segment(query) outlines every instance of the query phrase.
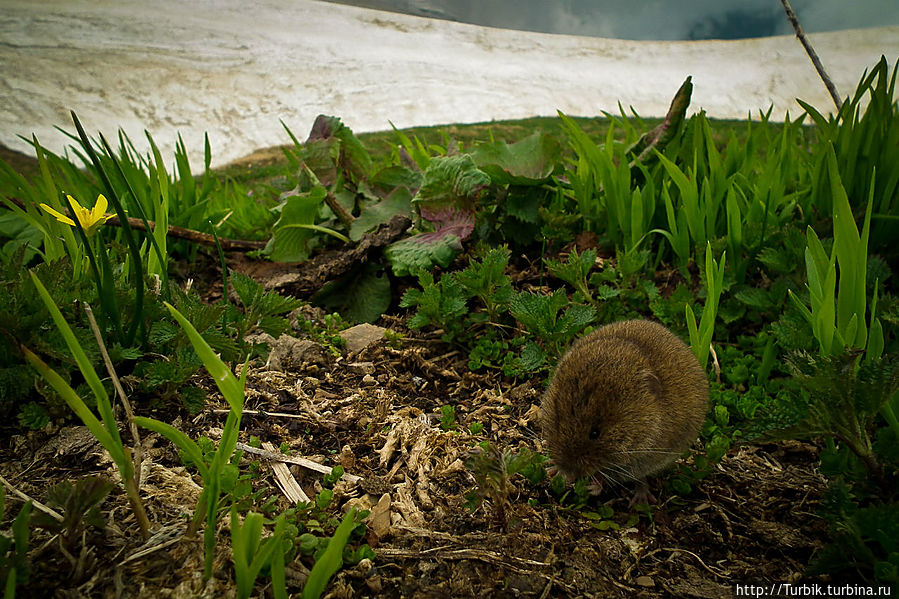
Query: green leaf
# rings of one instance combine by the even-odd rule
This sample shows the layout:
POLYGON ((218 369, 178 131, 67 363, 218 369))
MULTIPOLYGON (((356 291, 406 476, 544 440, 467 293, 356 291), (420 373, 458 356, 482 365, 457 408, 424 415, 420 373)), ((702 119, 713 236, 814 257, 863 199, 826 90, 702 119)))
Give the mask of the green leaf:
POLYGON ((373 188, 384 191, 384 195, 389 195, 401 187, 406 188, 413 196, 421 186, 423 177, 422 172, 405 166, 392 165, 382 169, 373 175, 369 181, 369 185, 373 188))
POLYGON ((209 471, 203 453, 198 444, 189 438, 186 434, 166 423, 153 419, 145 417, 135 417, 134 421, 137 425, 157 433, 163 436, 175 445, 181 451, 187 456, 190 461, 198 470, 202 478, 206 481, 209 471))
POLYGON ((435 227, 439 229, 436 223, 435 214, 451 208, 462 211, 472 211, 471 203, 491 181, 489 176, 477 168, 471 156, 466 154, 452 156, 432 158, 424 176, 423 184, 413 200, 419 208, 423 218, 435 223, 435 227))
POLYGON ((72 388, 52 369, 30 350, 23 347, 22 351, 26 359, 47 381, 83 422, 98 441, 108 451, 123 475, 131 473, 130 461, 126 458, 120 438, 113 436, 96 417, 72 388))
MULTIPOLYGON (((540 193, 540 188, 518 188, 508 194, 505 200, 505 204, 506 212, 511 216, 525 223, 536 224, 540 221, 540 210, 541 200, 544 194, 540 193)), ((524 239, 520 242, 525 243, 528 241, 524 239)))
POLYGON ((579 304, 570 305, 560 318, 559 313, 569 302, 564 290, 558 289, 550 295, 521 292, 513 296, 509 308, 511 313, 529 332, 551 344, 554 352, 558 352, 561 344, 571 339, 586 326, 592 322, 595 312, 592 307, 579 304))
POLYGON ((65 340, 67 346, 97 400, 97 406, 103 420, 103 425, 108 432, 110 439, 121 449, 122 443, 118 431, 118 426, 113 415, 109 397, 90 361, 56 304, 38 277, 33 271, 29 271, 29 275, 50 315, 65 340))
POLYGON ((232 410, 239 418, 242 412, 244 397, 244 390, 242 382, 237 379, 225 363, 216 355, 208 344, 187 319, 173 306, 167 302, 163 303, 188 336, 195 351, 200 357, 209 373, 213 378, 232 410))
POLYGON ((561 147, 558 141, 553 137, 539 131, 511 145, 501 140, 478 144, 471 156, 477 166, 488 175, 493 183, 501 185, 537 185, 549 179, 561 161, 561 147))
POLYGON ((317 185, 309 193, 303 193, 295 190, 287 196, 280 208, 280 217, 273 227, 273 236, 264 250, 272 261, 297 262, 306 260, 310 252, 307 244, 316 234, 316 230, 297 225, 314 225, 319 209, 327 195, 327 191, 322 185, 317 185))
POLYGON ((456 234, 423 233, 393 243, 385 248, 384 255, 391 265, 394 276, 406 276, 422 270, 430 270, 436 265, 444 268, 448 266, 462 249, 460 238, 456 234))
POLYGON ((863 235, 859 234, 848 198, 842 183, 833 146, 828 143, 826 161, 833 207, 834 246, 833 251, 839 266, 839 278, 837 300, 837 325, 845 341, 855 347, 865 348, 867 334, 864 318, 866 311, 866 292, 865 281, 868 233, 873 202, 869 199, 863 229, 863 235), (854 318, 855 327, 850 324, 854 318))
POLYGON ((367 177, 371 169, 372 161, 365 148, 349 128, 342 124, 339 118, 320 114, 316 118, 308 138, 299 153, 300 158, 316 175, 323 184, 332 185, 339 175, 354 181, 359 181, 367 177))
POLYGON ((321 596, 331 576, 339 570, 343 563, 342 554, 350 535, 355 527, 356 508, 352 508, 344 517, 333 536, 329 541, 324 553, 316 562, 308 578, 301 595, 302 599, 316 599, 321 596))
POLYGON ((499 247, 483 252, 480 260, 472 259, 467 268, 457 273, 456 277, 459 283, 466 288, 469 295, 477 297, 483 301, 491 317, 496 317, 498 308, 509 303, 513 292, 510 279, 505 272, 511 252, 505 247, 499 247))
POLYGON ((352 224, 349 233, 350 240, 359 241, 364 234, 375 229, 382 224, 388 223, 395 215, 410 215, 412 195, 406 187, 398 187, 380 202, 365 207, 352 224))
POLYGON ((338 280, 329 282, 311 298, 311 302, 331 312, 337 311, 346 321, 355 323, 372 322, 381 316, 388 308, 392 297, 390 280, 380 265, 375 262, 368 262, 355 268, 338 280))
POLYGON ((429 325, 440 326, 447 328, 467 311, 466 296, 462 287, 455 275, 450 273, 442 275, 440 281, 435 283, 432 273, 425 271, 419 271, 418 278, 421 290, 411 288, 407 290, 400 302, 400 307, 417 307, 417 312, 408 322, 409 327, 415 329, 429 325))

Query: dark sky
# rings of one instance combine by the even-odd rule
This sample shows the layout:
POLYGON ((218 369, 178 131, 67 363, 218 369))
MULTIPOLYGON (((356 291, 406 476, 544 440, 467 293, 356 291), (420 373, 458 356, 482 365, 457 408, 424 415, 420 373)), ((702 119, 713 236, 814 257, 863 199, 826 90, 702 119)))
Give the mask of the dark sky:
MULTIPOLYGON (((792 30, 785 16, 780 0, 336 0, 344 3, 497 27, 535 31, 627 39, 656 40, 726 39, 792 34, 792 30)), ((792 0, 791 4, 806 32, 816 32, 899 24, 899 0, 792 0)))

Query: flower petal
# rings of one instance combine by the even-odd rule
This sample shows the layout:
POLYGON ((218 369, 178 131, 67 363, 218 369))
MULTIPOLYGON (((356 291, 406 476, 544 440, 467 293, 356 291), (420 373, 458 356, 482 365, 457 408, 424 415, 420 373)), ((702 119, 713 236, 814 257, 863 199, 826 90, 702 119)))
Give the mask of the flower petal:
POLYGON ((108 204, 107 200, 103 194, 99 194, 95 205, 91 213, 96 217, 103 216, 107 210, 108 204))
POLYGON ((59 221, 70 226, 74 227, 75 223, 72 219, 67 216, 62 214, 56 210, 45 203, 41 203, 40 207, 53 216, 59 221))

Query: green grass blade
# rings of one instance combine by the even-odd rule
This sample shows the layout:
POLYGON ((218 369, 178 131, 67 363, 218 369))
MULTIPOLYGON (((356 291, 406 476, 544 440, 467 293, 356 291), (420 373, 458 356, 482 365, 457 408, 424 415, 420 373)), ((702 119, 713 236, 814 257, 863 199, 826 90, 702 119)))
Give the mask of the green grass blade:
POLYGON ((47 290, 34 272, 28 272, 43 302, 49 311, 54 322, 62 335, 82 374, 97 399, 97 405, 108 433, 121 449, 122 444, 117 425, 113 414, 109 397, 90 361, 62 314, 47 290))
POLYGON ((132 320, 128 330, 123 339, 123 346, 131 345, 143 320, 142 316, 144 297, 144 278, 140 250, 127 219, 127 215, 100 160, 74 111, 71 114, 81 143, 103 184, 107 192, 107 198, 114 208, 116 213, 119 217, 122 234, 130 251, 133 271, 132 284, 135 289, 135 299, 132 320))
POLYGON ((231 408, 239 417, 242 413, 244 394, 243 387, 228 367, 213 351, 209 345, 186 318, 173 306, 167 302, 163 302, 190 339, 191 343, 207 370, 213 378, 231 408))
POLYGON ((204 460, 202 451, 197 444, 184 433, 166 423, 151 418, 143 417, 135 417, 134 421, 137 425, 157 433, 163 436, 179 448, 197 468, 204 481, 208 478, 209 469, 204 460))
POLYGON ((316 562, 309 576, 302 592, 301 599, 319 599, 330 579, 342 566, 342 553, 351 533, 355 526, 355 516, 356 510, 354 507, 345 515, 328 544, 324 553, 316 562))
POLYGON ((26 359, 44 378, 77 415, 98 441, 110 454, 123 474, 131 471, 130 462, 126 459, 120 439, 115 439, 66 381, 35 354, 23 346, 22 350, 26 359))

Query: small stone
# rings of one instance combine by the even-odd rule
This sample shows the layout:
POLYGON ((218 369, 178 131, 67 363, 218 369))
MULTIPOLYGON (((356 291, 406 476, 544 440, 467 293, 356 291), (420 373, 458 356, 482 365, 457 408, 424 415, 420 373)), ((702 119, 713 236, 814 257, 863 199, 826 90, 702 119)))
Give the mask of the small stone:
POLYGON ((247 336, 246 341, 250 343, 261 342, 269 345, 271 347, 266 367, 271 370, 283 372, 307 365, 327 363, 328 358, 323 348, 317 343, 310 340, 299 339, 283 333, 277 340, 264 333, 256 336, 247 336))
POLYGON ((379 594, 382 592, 383 587, 381 578, 378 574, 373 576, 367 576, 364 580, 367 587, 372 593, 379 594))
POLYGON ((347 364, 347 369, 351 372, 355 374, 369 375, 374 373, 375 369, 373 362, 355 362, 347 364))
POLYGON ((348 445, 344 445, 338 457, 338 461, 345 471, 351 471, 355 467, 356 459, 351 447, 348 445))
POLYGON ((635 579, 635 583, 639 586, 644 587, 654 587, 654 583, 653 579, 649 576, 640 576, 635 579))
POLYGON ((339 332, 339 336, 345 340, 346 344, 346 351, 350 354, 355 354, 378 342, 383 339, 386 332, 385 328, 366 323, 362 323, 339 332))
POLYGON ((391 525, 391 497, 389 493, 384 493, 376 504, 370 508, 370 513, 367 519, 367 523, 370 528, 379 539, 383 539, 389 534, 391 525))
POLYGON ((374 386, 378 384, 377 380, 370 374, 366 374, 362 379, 362 384, 366 386, 374 386))

